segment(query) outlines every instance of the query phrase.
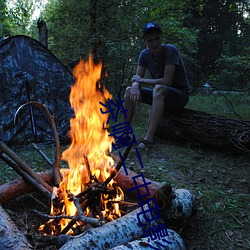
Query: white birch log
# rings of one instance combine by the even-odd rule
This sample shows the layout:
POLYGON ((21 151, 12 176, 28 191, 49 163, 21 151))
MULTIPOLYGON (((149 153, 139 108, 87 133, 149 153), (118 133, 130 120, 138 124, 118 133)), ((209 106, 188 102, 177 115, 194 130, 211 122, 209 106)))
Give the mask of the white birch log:
MULTIPOLYGON (((145 216, 140 215, 140 223, 148 225, 141 227, 139 224, 137 215, 143 211, 139 208, 135 210, 124 216, 97 228, 92 228, 83 234, 74 237, 68 240, 65 245, 62 246, 61 250, 72 250, 76 249, 95 250, 101 250, 110 249, 122 244, 125 244, 138 239, 144 237, 143 229, 146 230, 153 227, 163 223, 162 219, 153 220, 148 222, 145 216)), ((173 233, 170 235, 176 235, 177 238, 173 242, 180 242, 180 237, 177 233, 173 233)), ((172 249, 185 249, 183 242, 181 241, 180 247, 172 249)), ((143 205, 144 210, 148 210, 148 205, 143 205)))
POLYGON ((192 215, 195 211, 196 207, 196 199, 194 195, 192 192, 186 189, 177 189, 173 191, 172 190, 172 195, 176 196, 170 200, 170 205, 167 199, 169 198, 163 195, 165 194, 161 194, 162 192, 160 188, 154 195, 155 195, 158 206, 159 204, 162 208, 160 210, 161 215, 164 221, 167 226, 168 227, 180 233, 180 230, 184 227, 188 220, 192 215), (166 198, 165 200, 163 199, 166 198))
POLYGON ((0 250, 25 250, 32 249, 32 248, 25 237, 18 229, 9 216, 0 204, 0 250))
POLYGON ((109 250, 142 250, 153 249, 148 244, 148 243, 153 247, 155 247, 155 249, 164 250, 185 250, 186 248, 182 239, 174 230, 168 229, 168 236, 165 236, 164 239, 158 239, 153 241, 149 241, 148 238, 143 238, 136 240, 132 241, 128 243, 117 246, 109 250), (171 242, 171 244, 166 242, 166 241, 171 242))
MULTIPOLYGON (((97 228, 92 228, 84 233, 73 238, 67 241, 60 250, 71 250, 75 249, 76 250, 80 249, 89 250, 100 250, 109 249, 116 246, 120 244, 124 244, 137 239, 143 237, 143 228, 139 225, 138 221, 137 214, 142 211, 141 207, 135 210, 124 216, 97 228)), ((148 223, 148 226, 149 227, 159 224, 154 220, 149 223, 141 216, 141 223, 148 223)))

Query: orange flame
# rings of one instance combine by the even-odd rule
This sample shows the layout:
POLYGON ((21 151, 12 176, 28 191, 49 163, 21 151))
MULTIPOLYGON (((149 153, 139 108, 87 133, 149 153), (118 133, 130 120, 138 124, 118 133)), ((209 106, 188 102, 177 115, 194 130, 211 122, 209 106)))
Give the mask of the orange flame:
MULTIPOLYGON (((68 200, 67 190, 76 195, 86 189, 86 184, 91 182, 93 177, 102 183, 107 179, 114 165, 114 159, 108 155, 112 147, 113 138, 108 136, 108 129, 106 122, 108 118, 108 114, 102 114, 100 110, 101 106, 99 102, 105 103, 108 98, 112 99, 112 96, 105 88, 100 85, 100 80, 102 67, 102 63, 95 65, 91 56, 86 62, 80 60, 79 64, 74 68, 73 73, 76 80, 71 89, 70 98, 71 105, 76 115, 70 121, 70 125, 71 129, 69 133, 72 141, 70 146, 62 154, 62 159, 68 162, 69 171, 62 171, 63 176, 63 180, 60 185, 59 189, 63 194, 63 200, 65 205, 63 214, 73 216, 78 212, 74 203, 68 200)), ((101 195, 104 209, 103 214, 107 211, 106 204, 105 195, 101 195)), ((123 200, 123 193, 120 188, 116 199, 123 200)), ((113 206, 115 210, 114 213, 120 216, 119 208, 117 204, 113 206)), ((68 220, 62 220, 61 230, 68 224, 68 220)), ((112 187, 113 180, 108 184, 112 187)), ((52 208, 51 214, 55 213, 52 208)))

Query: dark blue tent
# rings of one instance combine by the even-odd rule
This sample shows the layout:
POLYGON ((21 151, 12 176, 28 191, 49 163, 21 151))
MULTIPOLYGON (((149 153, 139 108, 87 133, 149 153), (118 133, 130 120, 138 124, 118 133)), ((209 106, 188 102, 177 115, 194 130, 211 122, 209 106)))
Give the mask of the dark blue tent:
POLYGON ((27 103, 29 100, 41 103, 48 107, 55 120, 59 137, 62 140, 66 140, 69 127, 69 121, 73 114, 69 101, 70 86, 74 83, 74 79, 70 71, 44 46, 38 41, 26 36, 15 36, 0 40, 0 139, 10 144, 21 144, 34 141, 41 142, 52 140, 53 136, 49 123, 44 112, 35 107, 25 106, 18 114, 14 125, 14 117, 17 110, 21 105, 27 103))

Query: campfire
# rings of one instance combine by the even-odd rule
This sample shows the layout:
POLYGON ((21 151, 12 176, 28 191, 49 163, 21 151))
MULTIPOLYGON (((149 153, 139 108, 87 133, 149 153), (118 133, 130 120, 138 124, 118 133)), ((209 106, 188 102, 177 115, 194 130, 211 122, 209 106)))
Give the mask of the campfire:
POLYGON ((68 163, 69 169, 61 169, 62 176, 62 180, 58 188, 54 192, 50 215, 55 216, 55 220, 50 219, 46 224, 41 226, 40 230, 46 234, 55 235, 68 233, 73 235, 77 231, 76 228, 85 227, 87 222, 95 226, 100 225, 113 220, 121 216, 118 201, 122 201, 124 197, 122 189, 111 179, 106 183, 115 167, 114 161, 110 154, 112 147, 113 138, 109 136, 107 124, 108 115, 100 113, 100 106, 99 102, 105 103, 107 99, 112 97, 110 93, 100 84, 100 79, 102 67, 101 63, 95 65, 91 57, 85 62, 81 59, 79 63, 74 69, 73 74, 76 80, 75 84, 71 87, 70 102, 75 114, 70 123, 71 129, 69 133, 72 143, 62 154, 62 159, 68 163), (59 215, 62 219, 58 222, 59 215), (83 215, 77 217, 78 213, 83 215))
MULTIPOLYGON (((122 156, 119 151, 119 157, 111 153, 113 138, 109 132, 107 122, 109 118, 107 112, 101 112, 100 103, 104 103, 113 97, 100 83, 102 64, 94 64, 91 55, 86 62, 80 60, 79 64, 75 67, 73 73, 76 81, 71 90, 70 101, 75 116, 70 120, 70 128, 69 135, 71 139, 71 145, 60 155, 60 145, 53 117, 45 106, 35 102, 30 102, 21 106, 17 112, 26 105, 33 105, 41 109, 45 112, 53 131, 56 148, 56 160, 54 164, 47 160, 49 164, 53 166, 53 175, 45 173, 37 174, 1 140, 0 143, 0 157, 24 179, 21 191, 19 184, 11 183, 0 188, 0 203, 7 203, 13 195, 30 192, 30 186, 25 185, 29 183, 34 187, 46 198, 50 201, 50 213, 45 214, 39 211, 32 211, 46 222, 39 226, 39 230, 44 236, 32 241, 36 248, 53 245, 63 250, 74 249, 133 249, 148 248, 156 249, 160 246, 170 249, 185 249, 184 243, 176 231, 181 232, 192 212, 196 197, 189 191, 185 189, 172 190, 171 186, 158 183, 148 179, 126 168, 123 164, 133 145, 127 145, 122 156), (123 200, 127 190, 134 198, 132 202, 123 200), (60 168, 61 159, 67 162, 68 168, 60 168), (141 200, 137 199, 140 192, 141 200), (152 215, 158 210, 157 216, 152 215), (53 187, 48 183, 54 183, 53 187)), ((14 245, 30 245, 24 237, 13 237, 16 228, 11 232, 0 228, 7 235, 4 244, 19 240, 14 245)), ((8 216, 4 211, 0 210, 2 225, 10 223, 8 216)), ((34 146, 43 157, 48 159, 35 143, 34 146)))

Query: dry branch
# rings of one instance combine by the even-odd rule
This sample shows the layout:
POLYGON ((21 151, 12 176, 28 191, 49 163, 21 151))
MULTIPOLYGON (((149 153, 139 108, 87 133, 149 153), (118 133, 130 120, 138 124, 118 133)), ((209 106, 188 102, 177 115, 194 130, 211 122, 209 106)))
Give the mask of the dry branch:
MULTIPOLYGON (((0 158, 4 161, 22 177, 25 181, 33 186, 46 197, 49 199, 50 199, 51 193, 38 182, 27 173, 14 162, 10 159, 3 153, 0 153, 0 158)), ((1 192, 1 188, 0 190, 1 192)))
POLYGON ((5 145, 3 141, 0 141, 0 149, 12 160, 27 174, 35 180, 40 184, 47 190, 51 193, 52 193, 52 187, 45 182, 41 179, 39 177, 27 164, 27 163, 23 161, 20 157, 17 156, 15 152, 10 149, 10 148, 5 145))

